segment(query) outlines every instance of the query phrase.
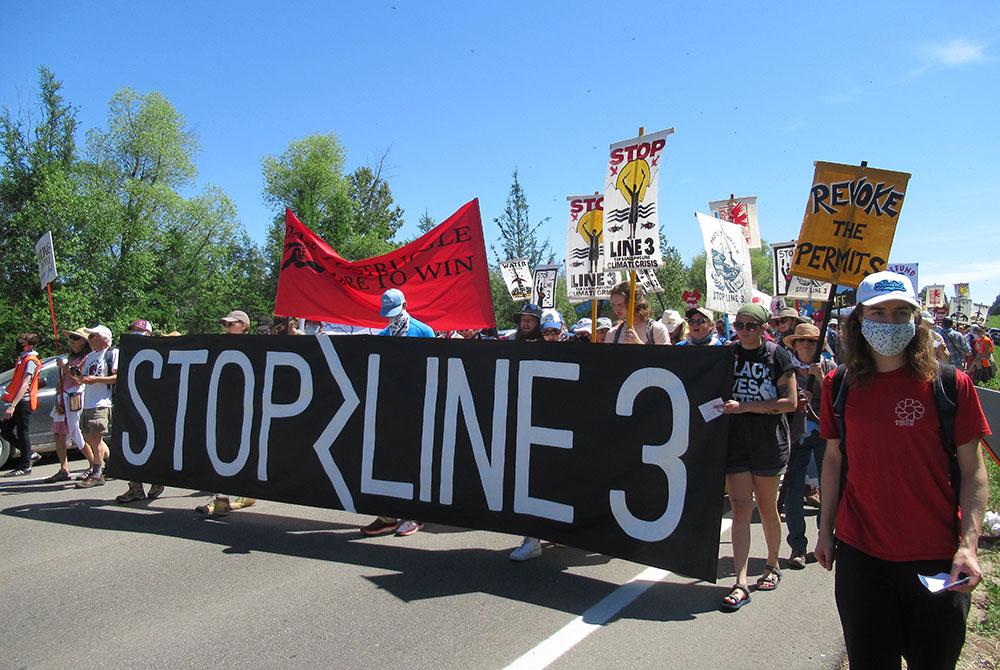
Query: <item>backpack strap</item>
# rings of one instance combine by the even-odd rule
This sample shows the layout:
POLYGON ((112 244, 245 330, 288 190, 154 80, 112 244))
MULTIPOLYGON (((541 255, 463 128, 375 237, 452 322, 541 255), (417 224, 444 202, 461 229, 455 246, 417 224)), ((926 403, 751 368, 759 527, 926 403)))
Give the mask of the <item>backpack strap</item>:
POLYGON ((956 368, 952 365, 938 362, 938 374, 933 387, 935 401, 942 439, 942 445, 948 457, 950 482, 955 495, 955 511, 954 518, 956 537, 960 534, 959 515, 961 484, 961 472, 957 458, 957 446, 955 442, 955 427, 958 405, 956 368))
POLYGON ((837 424, 840 437, 840 448, 841 460, 839 498, 842 498, 846 484, 848 467, 846 447, 846 423, 844 415, 848 385, 846 378, 846 365, 842 364, 837 367, 833 377, 831 390, 834 418, 837 424))
MULTIPOLYGON (((112 365, 111 354, 114 347, 108 347, 104 352, 102 356, 102 360, 104 364, 105 372, 105 376, 110 376, 112 372, 112 365)), ((105 384, 113 393, 115 389, 115 384, 105 384)))
POLYGON ((648 319, 646 326, 646 333, 647 339, 646 344, 651 345, 656 344, 654 340, 653 319, 648 319))

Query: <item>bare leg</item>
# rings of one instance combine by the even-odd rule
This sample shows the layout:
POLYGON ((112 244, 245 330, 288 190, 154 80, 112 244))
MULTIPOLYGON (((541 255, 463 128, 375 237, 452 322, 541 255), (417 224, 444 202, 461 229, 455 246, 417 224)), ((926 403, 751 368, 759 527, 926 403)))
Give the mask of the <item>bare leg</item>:
POLYGON ((68 471, 68 461, 66 440, 66 436, 61 433, 54 433, 55 446, 58 459, 62 470, 68 471))
POLYGON ((780 477, 776 476, 770 477, 752 475, 754 492, 758 511, 760 516, 768 552, 767 565, 777 567, 779 559, 779 553, 781 545, 781 525, 780 518, 777 508, 777 500, 780 477))
POLYGON ((753 497, 754 479, 750 472, 726 474, 726 483, 733 513, 733 522, 731 531, 736 577, 736 584, 747 585, 747 570, 750 546, 750 525, 754 504, 753 497))

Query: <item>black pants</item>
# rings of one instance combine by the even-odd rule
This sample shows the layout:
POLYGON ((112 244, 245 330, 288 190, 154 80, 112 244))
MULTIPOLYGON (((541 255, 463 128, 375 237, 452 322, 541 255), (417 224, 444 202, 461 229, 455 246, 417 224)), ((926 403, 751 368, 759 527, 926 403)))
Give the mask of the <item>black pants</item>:
POLYGON ((878 559, 842 542, 838 542, 836 557, 835 596, 842 624, 851 670, 899 668, 901 657, 905 657, 910 670, 954 668, 965 640, 966 621, 970 605, 970 594, 950 591, 932 594, 921 583, 917 576, 951 572, 951 560, 899 562, 878 559))
POLYGON ((20 451, 20 459, 18 467, 22 469, 29 469, 31 465, 31 447, 29 429, 29 422, 32 411, 24 402, 19 402, 15 407, 11 418, 0 423, 0 434, 11 444, 12 448, 20 451))

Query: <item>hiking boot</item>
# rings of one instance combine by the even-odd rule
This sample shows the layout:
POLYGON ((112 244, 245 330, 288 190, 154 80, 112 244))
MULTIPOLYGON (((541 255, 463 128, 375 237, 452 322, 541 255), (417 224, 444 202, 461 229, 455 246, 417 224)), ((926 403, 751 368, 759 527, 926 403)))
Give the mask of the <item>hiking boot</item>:
POLYGON ((55 473, 44 480, 45 483, 54 483, 66 481, 70 480, 71 478, 68 470, 60 469, 55 473))
POLYGON ((143 485, 138 482, 130 482, 128 490, 123 494, 116 497, 116 501, 120 504, 126 504, 146 499, 146 495, 143 489, 143 485))
POLYGON ((542 552, 541 543, 539 539, 530 537, 525 537, 521 545, 510 553, 509 559, 513 561, 520 562, 541 556, 542 552))
POLYGON ((391 522, 384 521, 382 518, 376 518, 372 523, 360 529, 364 535, 373 536, 383 534, 392 533, 396 531, 400 525, 398 519, 391 522))
POLYGON ((245 508, 253 506, 256 504, 256 499, 247 497, 239 496, 232 501, 230 505, 230 510, 236 510, 245 508))
POLYGON ((793 551, 787 562, 787 567, 789 568, 798 570, 805 569, 806 565, 806 551, 793 551))
POLYGON ((198 506, 194 509, 199 513, 216 516, 220 516, 228 514, 231 508, 229 498, 221 496, 217 496, 204 505, 198 506))
POLYGON ((93 474, 76 484, 76 488, 84 489, 99 486, 103 486, 105 483, 105 477, 101 474, 93 474))
POLYGON ((423 527, 423 523, 421 522, 410 520, 406 520, 400 523, 395 533, 396 536, 409 536, 419 531, 423 527))
POLYGON ((163 492, 165 487, 163 485, 155 484, 149 486, 150 487, 146 497, 148 500, 152 500, 160 496, 163 492))

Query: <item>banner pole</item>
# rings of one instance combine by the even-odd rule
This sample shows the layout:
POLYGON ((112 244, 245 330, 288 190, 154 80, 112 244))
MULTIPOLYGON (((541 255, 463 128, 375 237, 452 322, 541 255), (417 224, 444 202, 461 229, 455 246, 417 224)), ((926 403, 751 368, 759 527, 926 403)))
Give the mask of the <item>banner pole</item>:
MULTIPOLYGON (((630 270, 629 281, 630 281, 629 296, 626 321, 627 326, 630 330, 634 328, 634 311, 636 287, 637 275, 635 270, 630 270)), ((639 137, 643 136, 644 132, 644 126, 640 126, 638 134, 639 137)))
MULTIPOLYGON (((591 343, 597 343, 596 323, 598 316, 598 300, 596 296, 592 298, 591 319, 591 330, 590 339, 591 343)), ((597 279, 600 273, 594 272, 594 279, 595 293, 596 295, 597 279)), ((602 207, 602 236, 603 234, 603 205, 602 207)), ((597 197, 601 192, 598 191, 593 194, 597 197)))
POLYGON ((597 340, 597 332, 596 322, 598 318, 598 302, 595 297, 591 302, 592 303, 591 316, 591 342, 596 344, 597 340))
POLYGON ((53 331, 55 340, 55 352, 58 357, 60 355, 59 344, 59 339, 54 310, 54 305, 51 288, 51 283, 46 283, 50 308, 50 312, 52 320, 53 331))

